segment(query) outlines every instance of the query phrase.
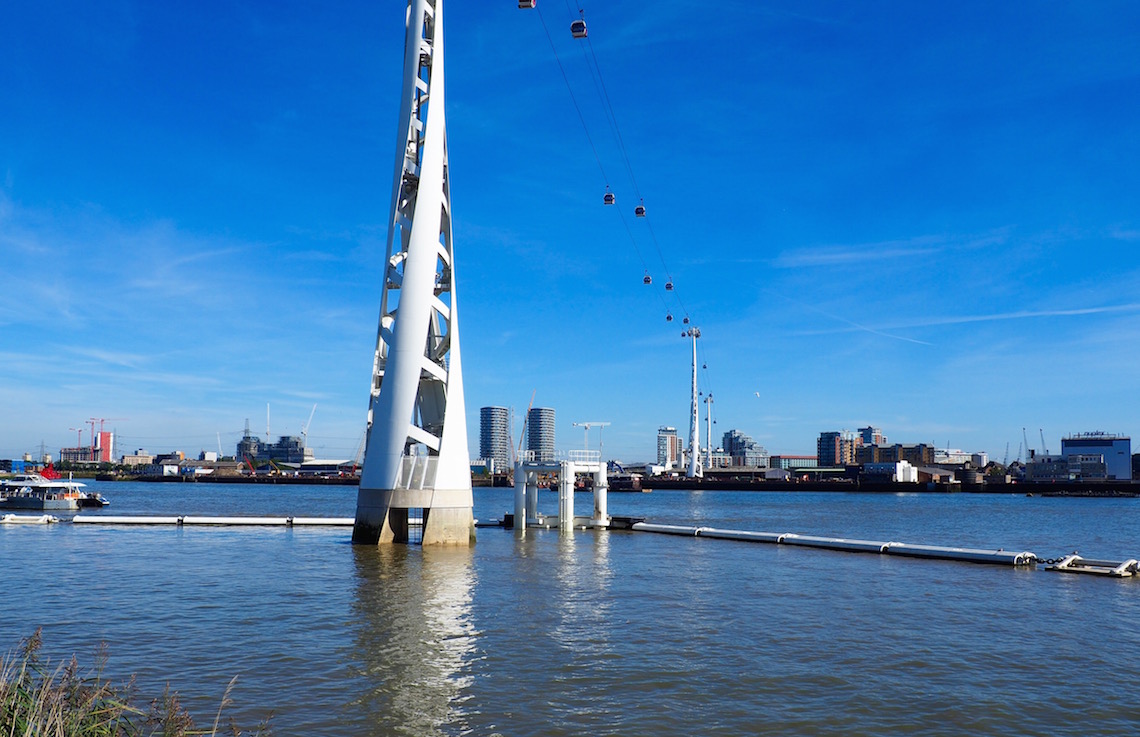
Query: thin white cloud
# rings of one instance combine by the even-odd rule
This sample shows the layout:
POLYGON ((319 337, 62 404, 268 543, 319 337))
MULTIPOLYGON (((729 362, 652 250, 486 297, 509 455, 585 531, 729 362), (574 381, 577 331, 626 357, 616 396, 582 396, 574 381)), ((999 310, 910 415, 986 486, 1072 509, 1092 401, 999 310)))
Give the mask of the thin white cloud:
POLYGON ((908 337, 885 332, 882 330, 863 325, 839 316, 831 315, 827 315, 821 311, 821 313, 836 320, 846 323, 851 326, 851 330, 856 331, 861 331, 878 336, 921 345, 930 346, 934 344, 928 342, 908 337))
POLYGON ((1113 313, 1124 313, 1140 311, 1140 304, 1132 303, 1123 305, 1084 308, 1029 311, 1029 310, 1004 313, 996 313, 988 315, 949 317, 899 326, 901 327, 913 327, 1009 320, 1016 320, 1049 317, 1066 317, 1113 313))
POLYGON ((346 255, 342 254, 337 254, 316 250, 308 250, 306 251, 289 253, 284 256, 284 260, 319 262, 334 262, 346 260, 346 255))
POLYGON ((874 245, 852 247, 825 247, 802 251, 781 254, 773 262, 773 267, 794 269, 799 268, 844 265, 853 263, 928 256, 936 253, 941 249, 934 247, 920 247, 886 248, 874 245))
POLYGON ((99 348, 89 348, 77 346, 66 346, 61 349, 77 355, 115 366, 130 368, 136 368, 148 361, 150 357, 138 354, 111 351, 99 348))
POLYGON ((844 317, 827 312, 814 305, 798 301, 784 295, 777 295, 803 309, 816 313, 831 320, 843 323, 850 326, 846 329, 838 329, 810 331, 798 331, 797 335, 820 335, 861 331, 881 337, 922 345, 931 346, 931 343, 913 338, 884 332, 885 329, 899 329, 907 326, 897 326, 890 328, 876 328, 856 322, 844 317))
POLYGON ((848 329, 821 330, 800 332, 801 335, 814 335, 831 334, 861 330, 886 335, 880 331, 935 327, 974 323, 1056 317, 1071 317, 1104 314, 1140 312, 1140 302, 1121 305, 1067 309, 1039 310, 1034 311, 1028 310, 980 315, 968 315, 931 318, 890 324, 875 328, 859 325, 843 318, 816 311, 834 319, 849 323, 852 327, 848 329))
POLYGON ((916 257, 927 257, 951 249, 973 249, 1005 243, 1009 228, 1000 228, 980 235, 927 235, 906 239, 856 244, 831 245, 806 248, 781 253, 771 262, 774 268, 795 269, 809 267, 843 266, 857 263, 912 259, 916 257))

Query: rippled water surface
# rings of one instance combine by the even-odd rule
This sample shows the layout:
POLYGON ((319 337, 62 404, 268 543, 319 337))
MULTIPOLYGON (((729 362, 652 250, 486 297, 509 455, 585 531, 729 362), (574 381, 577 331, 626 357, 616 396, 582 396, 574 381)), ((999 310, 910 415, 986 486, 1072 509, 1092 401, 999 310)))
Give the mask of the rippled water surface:
MULTIPOLYGON (((109 647, 108 675, 122 680, 136 673, 142 693, 156 696, 167 682, 181 693, 202 724, 211 722, 229 679, 238 677, 227 714, 250 726, 271 712, 276 734, 731 735, 1122 735, 1139 733, 1140 583, 987 566, 634 533, 532 531, 521 541, 510 531, 481 528, 474 549, 373 548, 349 545, 349 529, 84 527, 62 524, 46 527, 0 526, 0 648, 10 648, 42 625, 47 653, 91 663, 100 641, 109 647)), ((1027 498, 1022 496, 790 494, 659 492, 610 496, 610 512, 660 522, 1027 551, 1046 558, 1069 552, 1121 560, 1140 555, 1140 500, 1027 498)), ((107 514, 353 516, 355 487, 266 487, 199 484, 90 484, 114 501, 107 514)), ((496 518, 512 509, 511 490, 476 489, 476 517, 496 518)), ((541 503, 555 512, 553 494, 541 503)))

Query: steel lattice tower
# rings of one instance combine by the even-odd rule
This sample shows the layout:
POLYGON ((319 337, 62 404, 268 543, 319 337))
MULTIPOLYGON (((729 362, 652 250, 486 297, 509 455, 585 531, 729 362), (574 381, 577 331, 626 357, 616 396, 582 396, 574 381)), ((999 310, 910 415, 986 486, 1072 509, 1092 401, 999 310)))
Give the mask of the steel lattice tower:
POLYGON ((470 544, 475 538, 461 368, 453 253, 444 103, 444 53, 442 30, 442 0, 408 0, 403 85, 380 317, 374 362, 366 446, 352 541, 371 544, 409 542, 409 510, 422 510, 422 544, 470 544))

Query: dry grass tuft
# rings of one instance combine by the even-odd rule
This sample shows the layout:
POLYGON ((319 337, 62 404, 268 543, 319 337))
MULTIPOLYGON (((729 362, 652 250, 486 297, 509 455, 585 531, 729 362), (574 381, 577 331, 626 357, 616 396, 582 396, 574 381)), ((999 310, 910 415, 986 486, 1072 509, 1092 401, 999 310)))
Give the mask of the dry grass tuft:
MULTIPOLYGON (((230 681, 211 730, 197 730, 190 715, 181 705, 178 694, 167 687, 161 697, 152 701, 147 711, 132 705, 137 696, 134 679, 118 688, 102 677, 107 658, 105 650, 99 652, 93 672, 83 673, 74 657, 66 664, 53 668, 40 654, 42 643, 41 631, 37 630, 31 637, 23 641, 15 652, 0 661, 0 737, 135 737, 139 736, 188 737, 195 735, 218 735, 223 710, 231 704, 230 693, 237 678, 230 681)), ((268 723, 264 722, 251 732, 244 732, 231 723, 227 731, 236 737, 243 734, 269 736, 268 723)))

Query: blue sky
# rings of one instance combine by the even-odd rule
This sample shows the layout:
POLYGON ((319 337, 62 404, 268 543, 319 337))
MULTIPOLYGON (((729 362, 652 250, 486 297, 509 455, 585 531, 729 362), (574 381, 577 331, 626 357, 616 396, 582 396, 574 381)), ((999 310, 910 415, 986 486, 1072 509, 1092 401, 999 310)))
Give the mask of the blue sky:
MULTIPOLYGON (((1062 434, 1096 429, 1139 434, 1136 383, 1140 342, 1140 6, 1132 2, 1065 3, 759 2, 610 2, 584 5, 592 46, 649 219, 631 217, 637 197, 563 0, 538 0, 590 135, 586 137, 538 14, 504 1, 447 4, 445 19, 449 141, 463 362, 473 456, 482 405, 555 407, 560 448, 582 447, 577 421, 606 421, 605 454, 631 461, 653 458, 658 424, 687 428, 689 347, 680 336, 681 304, 701 330, 702 389, 714 393, 715 434, 740 428, 775 453, 813 453, 818 432, 875 424, 894 442, 928 442, 1014 458, 1025 426, 1035 448, 1041 428, 1052 451, 1062 434), (619 200, 615 209, 600 204, 607 180, 619 200), (660 289, 669 273, 678 287, 672 296, 660 289)), ((376 326, 401 77, 404 3, 151 3, 23 2, 6 9, 0 32, 0 458, 71 445, 87 417, 114 418, 122 450, 233 450, 246 419, 263 436, 267 403, 272 434, 298 434, 316 403, 308 440, 320 457, 353 457, 362 437, 376 326)))

